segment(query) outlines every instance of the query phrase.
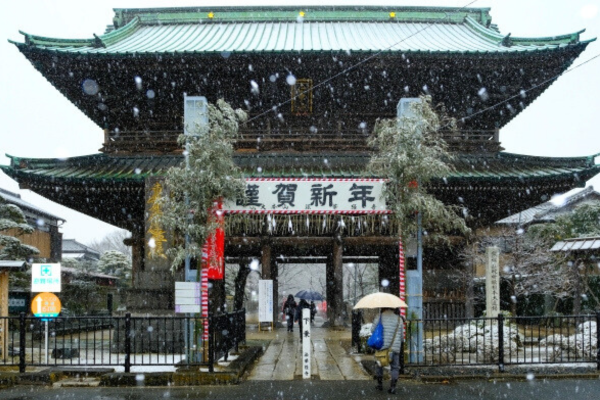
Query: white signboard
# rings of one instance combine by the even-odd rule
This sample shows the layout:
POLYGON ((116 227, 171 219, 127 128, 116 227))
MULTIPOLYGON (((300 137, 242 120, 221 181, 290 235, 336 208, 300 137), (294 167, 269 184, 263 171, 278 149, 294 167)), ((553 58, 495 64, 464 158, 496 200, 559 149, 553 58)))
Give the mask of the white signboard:
POLYGON ((259 280, 258 294, 259 298, 258 309, 259 307, 259 322, 273 322, 273 280, 259 280))
POLYGON ((201 309, 201 303, 200 282, 175 282, 175 313, 200 313, 201 309))
POLYGON ((382 194, 385 180, 381 179, 317 179, 307 178, 303 179, 285 178, 254 178, 246 180, 245 198, 226 202, 223 207, 226 213, 269 213, 292 214, 296 213, 311 214, 384 214, 388 213, 382 194))
POLYGON ((60 263, 54 263, 50 264, 33 264, 31 272, 32 280, 31 292, 61 292, 61 267, 60 263))
POLYGON ((487 247, 486 250, 486 317, 494 318, 498 316, 500 309, 500 286, 499 263, 499 247, 487 247))
POLYGON ((310 313, 310 308, 302 308, 302 357, 303 361, 302 363, 303 379, 311 379, 311 336, 310 313))

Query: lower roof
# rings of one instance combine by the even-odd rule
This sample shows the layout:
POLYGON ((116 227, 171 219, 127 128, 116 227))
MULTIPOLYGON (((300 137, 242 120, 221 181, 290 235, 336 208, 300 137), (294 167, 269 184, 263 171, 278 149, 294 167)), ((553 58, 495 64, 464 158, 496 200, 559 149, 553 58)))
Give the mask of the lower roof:
MULTIPOLYGON (((180 155, 118 156, 103 154, 97 154, 60 160, 11 157, 11 163, 0 168, 24 187, 60 204, 132 232, 144 232, 144 191, 146 178, 164 176, 169 167, 180 165, 184 158, 180 155)), ((501 152, 497 153, 457 155, 453 163, 454 171, 447 177, 429 182, 428 190, 445 204, 459 205, 474 218, 474 223, 485 226, 514 213, 534 206, 555 194, 585 186, 584 182, 600 172, 600 165, 595 164, 594 156, 567 158, 536 157, 501 152)), ((240 167, 245 177, 340 178, 374 177, 366 174, 365 169, 371 155, 366 152, 342 153, 257 153, 236 153, 234 160, 240 167)))
MULTIPOLYGON (((23 158, 7 155, 12 160, 9 166, 0 166, 3 171, 16 180, 23 179, 62 181, 111 182, 142 182, 148 177, 162 177, 168 168, 181 164, 184 158, 179 155, 152 155, 118 156, 103 154, 95 154, 64 159, 55 159, 23 158)), ((457 155, 453 162, 454 170, 448 177, 430 183, 435 186, 453 183, 482 182, 499 183, 505 181, 547 179, 567 179, 581 182, 581 187, 589 179, 600 172, 600 165, 594 162, 595 155, 583 157, 540 157, 501 152, 497 153, 457 155)), ((234 156, 234 161, 242 170, 245 177, 260 178, 290 177, 305 178, 348 178, 369 177, 365 170, 371 155, 365 152, 350 153, 239 153, 234 156)))

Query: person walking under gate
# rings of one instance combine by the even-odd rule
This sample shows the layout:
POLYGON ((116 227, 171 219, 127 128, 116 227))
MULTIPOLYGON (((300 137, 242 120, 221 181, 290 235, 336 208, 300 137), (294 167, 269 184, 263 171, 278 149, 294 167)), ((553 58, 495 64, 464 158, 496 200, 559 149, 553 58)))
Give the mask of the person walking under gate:
POLYGON ((283 306, 283 310, 285 317, 287 320, 287 332, 293 332, 294 317, 296 312, 297 304, 294 299, 293 295, 290 294, 285 302, 283 306))
MULTIPOLYGON (((404 334, 404 318, 400 316, 399 309, 386 308, 382 308, 380 315, 376 316, 371 327, 372 333, 379 322, 380 318, 383 326, 383 337, 384 339, 383 346, 380 350, 390 349, 389 356, 391 374, 391 382, 388 392, 392 394, 396 394, 396 387, 399 376, 400 354, 405 335, 404 334)), ((376 370, 377 390, 383 390, 383 368, 378 362, 376 370)))
POLYGON ((300 333, 300 338, 302 341, 303 337, 303 334, 302 327, 303 329, 302 310, 305 309, 309 309, 310 307, 309 303, 304 299, 301 299, 296 309, 296 311, 295 320, 298 321, 299 325, 300 333))

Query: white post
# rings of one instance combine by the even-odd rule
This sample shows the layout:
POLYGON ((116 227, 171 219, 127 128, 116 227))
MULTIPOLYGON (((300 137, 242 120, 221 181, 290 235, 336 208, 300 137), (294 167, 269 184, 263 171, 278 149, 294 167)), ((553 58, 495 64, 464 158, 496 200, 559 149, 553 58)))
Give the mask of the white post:
POLYGON ((48 365, 49 359, 48 351, 49 329, 48 325, 48 321, 46 318, 45 325, 45 364, 48 365))
POLYGON ((304 308, 302 311, 302 357, 303 361, 302 365, 303 371, 303 379, 311 379, 311 338, 310 313, 310 309, 304 308))

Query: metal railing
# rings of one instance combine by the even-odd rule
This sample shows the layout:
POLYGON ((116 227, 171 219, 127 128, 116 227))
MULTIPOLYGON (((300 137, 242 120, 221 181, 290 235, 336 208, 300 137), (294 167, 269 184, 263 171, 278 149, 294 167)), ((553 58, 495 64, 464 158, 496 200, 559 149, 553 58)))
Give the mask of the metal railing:
MULTIPOLYGON (((408 320, 406 327, 406 341, 405 352, 406 366, 432 367, 439 366, 473 366, 496 365, 501 373, 507 365, 556 364, 578 364, 593 363, 600 371, 600 312, 596 314, 584 315, 525 317, 505 317, 501 314, 496 318, 435 318, 419 320, 408 320), (420 332, 424 340, 422 349, 418 349, 417 342, 420 332)), ((361 340, 353 335, 353 345, 360 351, 361 340)), ((359 320, 353 318, 353 333, 359 320)))
MULTIPOLYGON (((24 373, 27 366, 123 366, 126 373, 130 371, 132 366, 189 365, 192 361, 185 358, 194 342, 192 333, 194 324, 201 326, 201 320, 195 317, 179 316, 149 317, 132 317, 129 313, 121 317, 86 317, 88 316, 58 318, 52 319, 47 325, 38 318, 22 314, 18 317, 0 317, 0 327, 3 331, 0 337, 0 366, 19 366, 19 371, 24 373)), ((214 362, 245 341, 245 309, 238 312, 209 317, 208 367, 212 371, 214 362)))
POLYGON ((226 362, 230 351, 234 348, 237 353, 239 344, 245 342, 245 310, 210 317, 209 324, 209 371, 213 373, 215 360, 219 360, 221 355, 226 362))

